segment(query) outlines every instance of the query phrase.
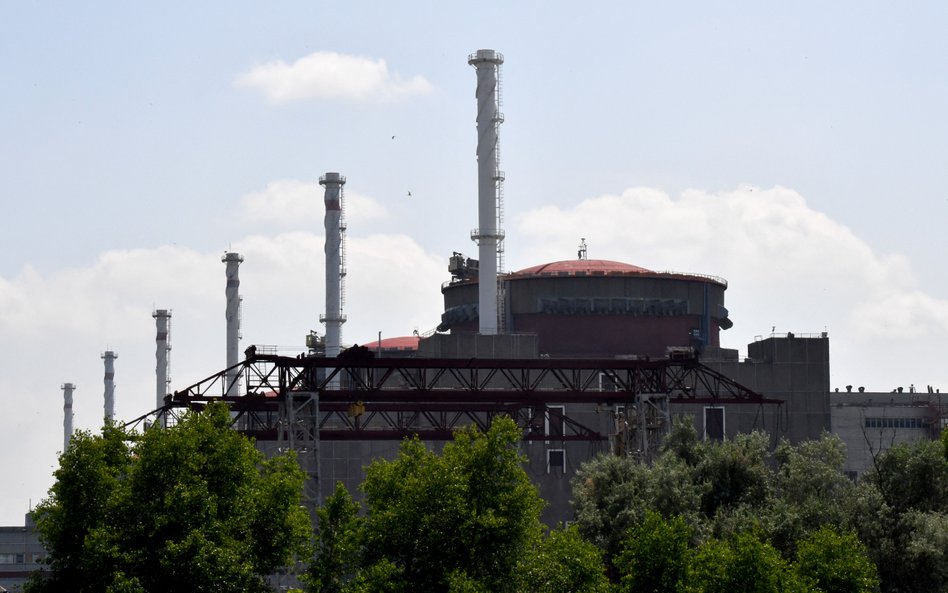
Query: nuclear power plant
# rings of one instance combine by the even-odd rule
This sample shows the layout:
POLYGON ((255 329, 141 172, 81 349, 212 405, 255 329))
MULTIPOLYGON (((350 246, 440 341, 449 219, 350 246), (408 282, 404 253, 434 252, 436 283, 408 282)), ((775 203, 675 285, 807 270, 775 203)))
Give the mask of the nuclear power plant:
MULTIPOLYGON (((458 251, 445 257, 450 279, 440 286, 444 309, 432 312, 434 333, 373 340, 371 336, 358 337, 359 348, 343 341, 345 289, 345 176, 335 170, 320 176, 325 208, 325 303, 318 320, 325 325, 324 335, 310 334, 304 354, 287 358, 250 345, 240 359, 240 253, 225 253, 225 367, 201 381, 170 384, 171 309, 156 309, 156 408, 141 418, 143 428, 172 426, 184 411, 218 400, 230 405, 238 429, 254 438, 263 451, 294 449, 308 477, 305 501, 312 511, 340 480, 356 495, 363 469, 373 458, 394 456, 402 439, 415 435, 437 447, 451 438, 453 429, 472 424, 485 430, 494 416, 510 415, 522 429, 526 468, 548 504, 542 519, 549 525, 572 520, 569 481, 581 464, 604 452, 651 460, 675 417, 690 418, 702 439, 719 440, 753 430, 767 431, 775 445, 781 437, 797 443, 833 430, 850 446, 846 469, 854 478, 867 469, 872 451, 899 441, 935 437, 948 417, 948 404, 938 392, 869 394, 861 390, 830 391, 829 337, 825 332, 770 334, 748 344, 746 358, 721 345, 721 333, 734 325, 725 301, 728 281, 707 273, 651 270, 631 263, 587 258, 586 240, 581 238, 575 259, 543 262, 513 272, 505 272, 503 218, 505 173, 501 170, 499 137, 503 54, 484 48, 467 57, 476 72, 477 225, 468 237, 477 244, 477 260, 458 251)), ((105 354, 105 418, 114 417, 114 351, 105 354)), ((63 383, 65 447, 72 432, 73 383, 63 383)))
MULTIPOLYGON (((581 463, 602 452, 651 458, 675 415, 692 419, 702 439, 723 439, 755 429, 797 442, 837 429, 845 439, 855 441, 860 422, 879 424, 872 409, 900 418, 898 439, 930 437, 939 431, 947 412, 939 393, 888 394, 874 399, 862 391, 830 392, 828 334, 789 333, 761 336, 748 346, 746 358, 721 345, 721 333, 734 325, 725 302, 728 281, 704 272, 656 271, 625 262, 587 258, 586 238, 580 239, 576 259, 539 263, 510 273, 504 269, 504 177, 500 157, 502 53, 482 48, 467 57, 475 71, 477 220, 469 238, 477 244, 477 259, 456 252, 445 258, 450 279, 440 287, 444 304, 435 332, 374 340, 368 336, 359 348, 348 348, 343 338, 346 267, 345 175, 333 170, 318 177, 324 195, 325 269, 324 335, 309 333, 306 354, 284 358, 250 345, 240 361, 240 253, 225 252, 225 369, 189 386, 172 391, 170 373, 171 309, 156 309, 156 410, 145 418, 148 426, 172 426, 181 412, 213 400, 228 402, 240 430, 255 438, 262 450, 295 449, 308 476, 307 503, 313 508, 341 480, 355 493, 364 466, 374 457, 394 455, 401 439, 415 435, 436 445, 450 439, 454 429, 471 423, 485 429, 496 414, 509 414, 522 426, 528 470, 549 504, 544 519, 550 524, 570 520, 569 479, 581 463)), ((106 352, 105 417, 114 415, 114 352, 106 352)), ((855 476, 867 468, 866 446, 853 445, 846 468, 855 476)), ((71 431, 72 384, 64 384, 66 442, 71 431)))

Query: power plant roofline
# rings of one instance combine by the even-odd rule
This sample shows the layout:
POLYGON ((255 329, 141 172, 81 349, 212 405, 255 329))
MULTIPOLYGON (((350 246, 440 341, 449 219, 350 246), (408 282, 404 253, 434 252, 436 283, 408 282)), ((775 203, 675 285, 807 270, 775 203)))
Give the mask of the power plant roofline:
POLYGON ((503 245, 504 233, 502 229, 503 209, 503 187, 504 173, 500 170, 499 159, 498 129, 504 118, 499 109, 501 104, 500 85, 500 67, 504 60, 503 55, 490 49, 481 49, 469 56, 468 63, 476 68, 477 76, 477 86, 475 95, 477 100, 477 112, 478 216, 479 227, 471 232, 471 238, 477 242, 479 249, 479 291, 478 295, 479 329, 480 334, 492 334, 503 333, 503 291, 498 288, 498 273, 503 271, 503 245))
POLYGON ((113 421, 115 414, 115 395, 114 372, 114 362, 119 356, 113 351, 106 351, 101 356, 104 362, 104 421, 113 421))

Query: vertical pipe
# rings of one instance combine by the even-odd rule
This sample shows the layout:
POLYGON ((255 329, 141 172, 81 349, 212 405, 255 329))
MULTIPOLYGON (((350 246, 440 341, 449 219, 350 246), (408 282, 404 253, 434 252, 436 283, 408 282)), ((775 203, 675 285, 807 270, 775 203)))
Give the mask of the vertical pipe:
POLYGON ((72 383, 63 383, 61 387, 64 397, 64 443, 63 452, 67 451, 73 431, 73 393, 76 386, 72 383))
POLYGON ((115 411, 114 380, 114 360, 117 359, 117 354, 113 351, 106 351, 100 356, 104 361, 104 418, 106 422, 110 422, 114 420, 115 411))
MULTIPOLYGON (((170 325, 171 311, 162 309, 153 312, 153 317, 156 321, 156 409, 163 408, 165 397, 168 393, 169 383, 169 353, 171 349, 170 340, 170 325)), ((161 426, 165 427, 164 417, 162 416, 161 426)))
POLYGON ((226 395, 233 396, 239 393, 238 387, 240 376, 237 368, 233 368, 238 364, 240 331, 240 317, 239 312, 240 304, 238 267, 245 259, 237 253, 229 252, 222 257, 222 262, 226 264, 225 274, 226 278, 226 310, 225 314, 226 324, 226 366, 228 370, 226 376, 226 395))
POLYGON ((325 285, 326 289, 325 300, 326 305, 325 314, 320 316, 320 321, 326 325, 325 340, 325 357, 337 357, 341 349, 341 328, 346 319, 341 310, 341 280, 345 273, 342 261, 342 211, 341 190, 347 180, 339 172, 328 172, 319 178, 319 183, 325 187, 324 199, 325 207, 324 225, 325 229, 325 285))
POLYGON ((468 63, 476 68, 477 78, 476 98, 478 107, 477 116, 478 141, 477 146, 478 180, 478 229, 471 233, 479 248, 479 332, 483 334, 498 334, 497 271, 498 245, 503 237, 497 223, 497 186, 501 175, 497 167, 497 128, 502 118, 498 109, 498 70, 503 61, 502 53, 483 49, 469 56, 468 63))

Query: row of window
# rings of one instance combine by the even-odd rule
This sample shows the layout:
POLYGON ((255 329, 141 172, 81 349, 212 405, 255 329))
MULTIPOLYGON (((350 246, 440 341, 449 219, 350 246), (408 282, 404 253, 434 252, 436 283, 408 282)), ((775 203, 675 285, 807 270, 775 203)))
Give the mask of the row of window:
POLYGON ((10 564, 41 563, 44 559, 44 555, 41 553, 0 553, 0 565, 10 564))
POLYGON ((900 428, 921 429, 925 427, 922 418, 897 418, 875 417, 865 417, 865 428, 900 428))

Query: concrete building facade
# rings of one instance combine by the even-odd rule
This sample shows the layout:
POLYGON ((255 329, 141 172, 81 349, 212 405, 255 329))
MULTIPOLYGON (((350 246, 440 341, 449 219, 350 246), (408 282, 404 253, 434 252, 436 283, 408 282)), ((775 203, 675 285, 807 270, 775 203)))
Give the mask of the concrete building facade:
POLYGON ((10 591, 19 591, 26 582, 30 574, 44 567, 43 562, 46 557, 46 551, 40 543, 35 524, 28 513, 22 526, 0 526, 0 588, 10 591))

